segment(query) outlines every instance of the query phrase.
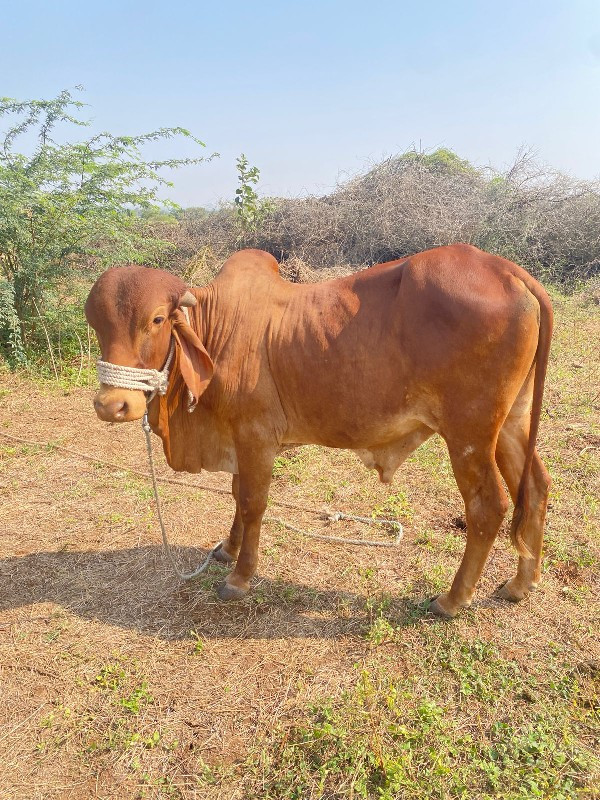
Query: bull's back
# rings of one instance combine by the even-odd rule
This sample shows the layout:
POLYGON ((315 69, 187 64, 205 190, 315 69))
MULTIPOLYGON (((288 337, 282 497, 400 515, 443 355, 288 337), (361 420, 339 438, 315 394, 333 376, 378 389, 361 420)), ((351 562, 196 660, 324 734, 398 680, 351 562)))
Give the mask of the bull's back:
MULTIPOLYGON (((432 249, 397 264, 380 265, 344 279, 296 288, 271 338, 271 367, 288 423, 288 439, 344 447, 362 447, 375 442, 388 442, 412 420, 418 420, 439 431, 449 397, 457 408, 481 393, 482 384, 489 388, 481 402, 489 402, 504 375, 526 373, 535 355, 539 310, 537 303, 513 269, 514 265, 466 245, 432 249)), ((506 391, 514 391, 509 380, 506 391)))

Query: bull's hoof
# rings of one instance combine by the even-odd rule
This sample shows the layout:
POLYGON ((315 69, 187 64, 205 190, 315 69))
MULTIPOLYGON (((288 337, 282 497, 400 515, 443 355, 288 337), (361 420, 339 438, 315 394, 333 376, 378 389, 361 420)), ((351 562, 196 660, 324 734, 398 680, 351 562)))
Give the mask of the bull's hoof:
POLYGON ((454 607, 447 602, 447 595, 443 594, 431 599, 427 611, 443 619, 453 619, 460 609, 454 607))
POLYGON ((516 579, 514 578, 509 580, 498 589, 496 593, 496 596, 502 599, 515 603, 519 602, 526 598, 537 586, 533 584, 526 588, 519 586, 516 579))
POLYGON ((217 586, 217 596, 223 601, 230 601, 241 600, 248 594, 249 590, 248 588, 241 588, 231 585, 226 581, 217 586))
POLYGON ((224 564, 229 565, 235 562, 237 559, 225 550, 225 542, 221 542, 216 549, 212 552, 212 557, 217 561, 224 564))

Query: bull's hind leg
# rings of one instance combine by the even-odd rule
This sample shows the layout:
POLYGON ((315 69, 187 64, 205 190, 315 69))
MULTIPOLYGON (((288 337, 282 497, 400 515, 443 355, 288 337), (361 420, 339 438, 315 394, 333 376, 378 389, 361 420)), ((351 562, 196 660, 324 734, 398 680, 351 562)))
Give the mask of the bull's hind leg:
POLYGON ((437 597, 430 605, 429 610, 443 617, 454 617, 461 608, 467 607, 471 604, 475 589, 508 506, 508 500, 501 484, 500 477, 494 458, 488 447, 479 450, 470 445, 458 447, 449 443, 449 448, 454 474, 465 504, 467 527, 467 542, 462 561, 449 591, 437 597))
POLYGON ((228 538, 223 540, 220 546, 212 555, 216 560, 226 564, 230 564, 237 560, 242 541, 243 531, 243 523, 239 500, 239 475, 235 474, 232 480, 232 494, 236 503, 236 509, 234 518, 228 538))
MULTIPOLYGON (((543 533, 550 482, 550 478, 537 452, 535 452, 528 484, 529 494, 529 509, 522 537, 531 557, 519 556, 517 575, 508 581, 498 592, 501 597, 515 602, 524 599, 540 582, 543 533)), ((517 400, 499 434, 496 451, 496 459, 501 473, 505 480, 512 498, 515 503, 524 465, 529 434, 529 405, 524 392, 517 400)))

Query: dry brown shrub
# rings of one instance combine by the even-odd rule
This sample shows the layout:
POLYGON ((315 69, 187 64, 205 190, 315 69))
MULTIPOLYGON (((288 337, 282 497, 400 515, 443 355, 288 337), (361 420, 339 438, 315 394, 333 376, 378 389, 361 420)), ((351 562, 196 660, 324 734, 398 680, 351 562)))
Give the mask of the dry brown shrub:
POLYGON ((510 168, 502 172, 489 168, 477 168, 445 149, 429 154, 410 152, 390 157, 339 186, 328 196, 273 199, 274 209, 257 232, 241 232, 233 206, 224 205, 213 211, 191 209, 180 213, 177 226, 167 226, 163 234, 175 245, 164 266, 183 272, 200 251, 208 247, 216 264, 241 247, 259 247, 271 253, 282 263, 285 275, 295 276, 296 258, 318 271, 344 264, 354 269, 457 241, 467 242, 520 263, 541 278, 569 282, 590 278, 600 271, 600 185, 593 181, 578 181, 537 162, 530 151, 521 151, 510 168))
POLYGON ((342 277, 356 271, 355 268, 349 265, 340 265, 333 267, 327 267, 320 269, 316 269, 312 267, 298 256, 294 255, 282 262, 280 269, 280 274, 287 280, 293 283, 314 283, 336 278, 342 277))

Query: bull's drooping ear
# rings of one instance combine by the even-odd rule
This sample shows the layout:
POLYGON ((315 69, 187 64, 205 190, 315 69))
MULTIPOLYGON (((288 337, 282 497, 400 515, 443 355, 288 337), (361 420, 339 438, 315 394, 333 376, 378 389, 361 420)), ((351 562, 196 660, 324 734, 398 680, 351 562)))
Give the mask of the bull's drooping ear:
POLYGON ((214 366, 210 357, 199 338, 190 325, 186 317, 186 312, 178 310, 174 313, 173 328, 173 334, 178 345, 180 357, 179 364, 182 376, 191 396, 190 411, 194 408, 199 398, 205 390, 213 376, 214 366))
POLYGON ((196 306, 197 302, 196 298, 190 290, 186 290, 179 300, 179 307, 191 307, 196 306))

